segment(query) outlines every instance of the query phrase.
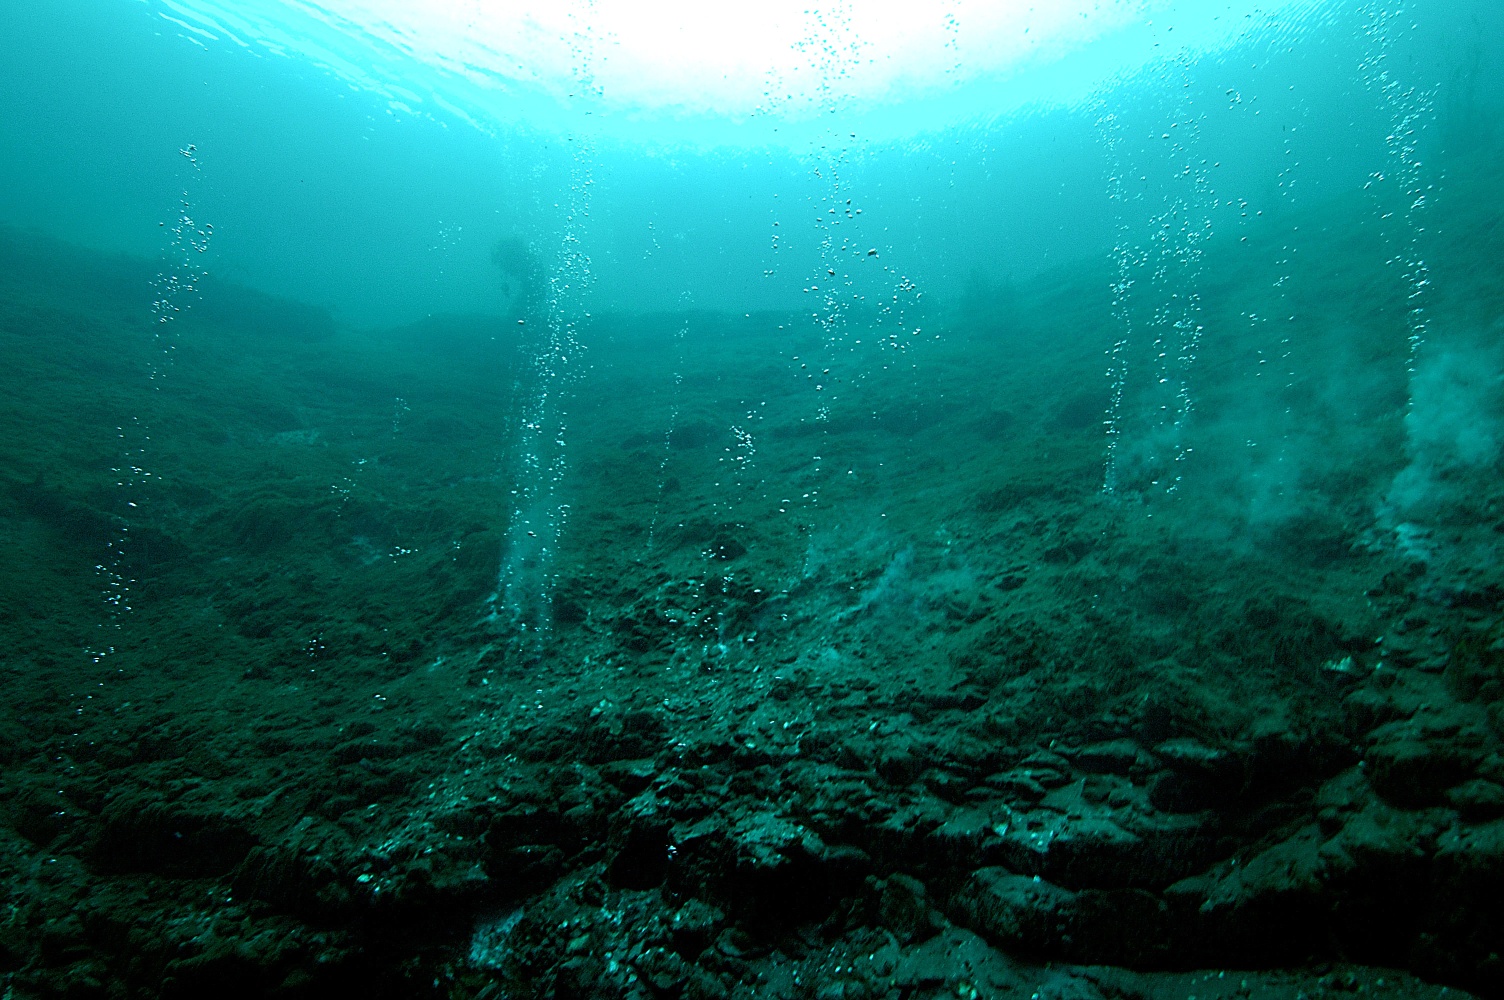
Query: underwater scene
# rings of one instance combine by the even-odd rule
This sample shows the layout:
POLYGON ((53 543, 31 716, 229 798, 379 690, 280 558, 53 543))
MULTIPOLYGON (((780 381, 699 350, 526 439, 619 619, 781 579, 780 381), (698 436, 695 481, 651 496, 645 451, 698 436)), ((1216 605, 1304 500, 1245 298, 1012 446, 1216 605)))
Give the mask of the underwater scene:
POLYGON ((449 1000, 1253 1000, 1504 997, 1504 12, 1493 0, 767 0, 760 4, 592 0, 39 0, 10 7, 0 31, 0 918, 0 998, 433 997, 449 1000))

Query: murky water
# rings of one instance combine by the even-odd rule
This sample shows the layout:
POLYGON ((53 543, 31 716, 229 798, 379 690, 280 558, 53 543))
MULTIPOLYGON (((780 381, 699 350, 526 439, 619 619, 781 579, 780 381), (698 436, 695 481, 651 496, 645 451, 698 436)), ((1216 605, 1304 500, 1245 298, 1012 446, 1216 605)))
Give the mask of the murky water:
POLYGON ((430 5, 125 0, 28 6, 0 29, 0 388, 0 692, 0 970, 8 996, 319 995, 791 997, 1496 995, 1504 830, 1504 200, 1499 196, 1504 19, 1486 3, 1283 2, 821 4, 721 10, 676 4, 430 5))

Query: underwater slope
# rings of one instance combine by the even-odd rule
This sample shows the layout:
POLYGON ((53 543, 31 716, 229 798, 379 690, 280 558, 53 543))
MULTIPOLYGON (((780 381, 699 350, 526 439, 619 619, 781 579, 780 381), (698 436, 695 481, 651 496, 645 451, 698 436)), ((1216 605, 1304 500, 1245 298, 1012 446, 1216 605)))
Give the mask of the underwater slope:
POLYGON ((374 337, 341 329, 318 311, 216 284, 163 335, 149 310, 151 269, 8 232, 0 243, 5 563, 0 591, 0 816, 0 966, 14 997, 199 995, 533 997, 1223 997, 1496 995, 1504 991, 1504 754, 1504 490, 1497 452, 1477 444, 1499 429, 1496 353, 1504 287, 1478 260, 1499 260, 1501 205, 1485 184, 1458 179, 1432 267, 1469 278, 1432 303, 1437 347, 1409 379, 1405 289, 1353 283, 1350 262, 1375 252, 1357 213, 1337 204, 1304 221, 1310 263, 1282 291, 1307 324, 1279 380, 1259 364, 1278 339, 1216 311, 1270 286, 1247 251, 1209 265, 1208 334, 1179 486, 1167 490, 1154 417, 1129 422, 1104 492, 1108 274, 1088 267, 977 294, 927 325, 940 332, 857 367, 817 361, 841 350, 782 314, 598 316, 580 334, 590 365, 571 388, 567 521, 547 562, 528 551, 513 517, 530 357, 510 320, 444 317, 374 337), (810 406, 810 380, 832 375, 829 404, 810 406))

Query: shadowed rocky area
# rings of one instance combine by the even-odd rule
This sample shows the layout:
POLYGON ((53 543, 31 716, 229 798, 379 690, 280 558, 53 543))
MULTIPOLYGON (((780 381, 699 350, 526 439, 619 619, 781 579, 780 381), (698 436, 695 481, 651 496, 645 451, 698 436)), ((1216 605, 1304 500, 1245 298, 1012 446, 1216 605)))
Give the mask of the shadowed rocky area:
POLYGON ((1382 273, 1383 253, 1341 205, 1308 227, 1307 266, 1280 290, 1302 319, 1293 341, 1238 321, 1268 283, 1266 245, 1214 248, 1192 410, 1174 427, 1153 406, 1152 367, 1132 368, 1120 397, 1105 376, 1108 271, 1059 272, 926 318, 923 337, 857 315, 835 332, 790 315, 595 316, 581 331, 584 357, 566 388, 568 462, 555 488, 557 546, 533 550, 514 497, 538 486, 526 413, 539 390, 536 336, 508 319, 447 317, 384 333, 348 331, 315 310, 216 283, 165 329, 149 314, 151 266, 96 258, 13 231, 1 236, 0 571, 0 961, 7 997, 370 996, 871 999, 1412 997, 1504 995, 1504 491, 1499 458, 1457 428, 1501 435, 1499 344, 1504 284, 1468 262, 1504 255, 1497 194, 1459 184, 1432 262, 1435 340, 1411 355, 1405 288, 1353 284, 1352 273, 1382 273))

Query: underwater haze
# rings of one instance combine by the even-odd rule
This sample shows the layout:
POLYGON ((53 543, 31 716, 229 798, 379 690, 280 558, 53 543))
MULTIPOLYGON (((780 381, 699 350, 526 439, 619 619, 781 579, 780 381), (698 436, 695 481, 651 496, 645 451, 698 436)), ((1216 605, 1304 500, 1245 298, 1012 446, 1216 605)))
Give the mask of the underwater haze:
POLYGON ((864 1000, 1504 996, 1504 7, 1481 0, 1022 0, 479 3, 474 0, 38 0, 8 12, 0 33, 0 992, 10 998, 366 997, 864 1000))

